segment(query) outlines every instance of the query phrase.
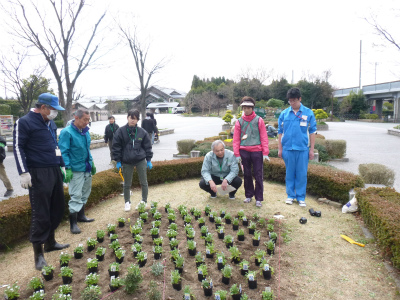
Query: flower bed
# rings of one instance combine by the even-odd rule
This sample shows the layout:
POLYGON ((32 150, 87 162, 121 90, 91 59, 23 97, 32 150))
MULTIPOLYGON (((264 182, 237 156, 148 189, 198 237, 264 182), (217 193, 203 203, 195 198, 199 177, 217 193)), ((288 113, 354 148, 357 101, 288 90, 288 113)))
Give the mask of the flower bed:
MULTIPOLYGON (((208 245, 207 249, 205 239, 201 237, 198 221, 193 217, 191 223, 195 232, 193 240, 196 244, 197 256, 190 256, 187 245, 191 230, 185 225, 183 216, 192 215, 189 209, 181 205, 178 210, 173 210, 176 215, 178 250, 184 261, 181 277, 182 288, 178 292, 171 283, 171 272, 175 269, 175 265, 171 259, 169 240, 167 236, 167 231, 170 227, 168 220, 168 214, 163 207, 156 210, 161 214, 161 225, 159 231, 159 235, 163 240, 152 238, 150 230, 155 220, 151 211, 146 209, 150 218, 142 224, 142 230, 140 234, 143 238, 141 245, 141 251, 147 253, 146 263, 140 269, 142 280, 134 294, 130 295, 125 292, 123 286, 116 290, 109 299, 120 299, 145 298, 151 279, 159 282, 158 289, 162 291, 164 284, 162 283, 165 277, 165 298, 171 297, 175 299, 183 298, 185 286, 190 286, 192 294, 196 299, 204 299, 204 292, 202 288, 202 282, 198 281, 198 269, 195 261, 204 261, 207 268, 207 279, 212 279, 213 294, 221 290, 228 291, 233 284, 241 285, 242 291, 246 293, 250 299, 260 299, 261 291, 267 285, 273 290, 277 289, 277 282, 274 275, 269 279, 264 278, 263 265, 256 267, 256 250, 267 252, 266 242, 270 241, 266 225, 274 225, 277 232, 280 225, 271 220, 267 222, 261 217, 257 223, 258 216, 247 216, 247 218, 256 223, 256 228, 260 235, 260 246, 253 246, 251 242, 253 235, 248 233, 247 225, 245 227, 240 219, 239 228, 245 232, 244 241, 238 241, 237 231, 233 231, 233 224, 225 224, 224 229, 225 234, 233 236, 235 251, 227 249, 223 239, 219 239, 215 227, 215 223, 211 223, 203 210, 201 215, 204 219, 209 232, 213 237, 213 248, 208 245), (256 278, 259 289, 254 289, 249 288, 248 278, 243 274, 241 261, 248 261, 248 271, 256 271, 256 278), (225 266, 230 265, 231 273, 228 285, 222 281, 223 274, 229 274, 229 267, 218 270, 218 257, 222 252, 226 260, 225 266), (163 272, 158 271, 159 276, 155 276, 151 266, 158 262, 165 266, 163 272), (156 259, 154 255, 155 245, 162 243, 161 259, 156 259), (206 254, 210 254, 208 250, 213 249, 214 253, 212 257, 206 254), (231 261, 239 257, 240 261, 231 261)), ((124 279, 131 264, 139 265, 139 253, 135 259, 132 250, 132 246, 135 242, 130 225, 137 225, 140 218, 139 212, 135 211, 127 221, 125 226, 121 227, 116 226, 115 229, 120 247, 126 251, 124 260, 119 265, 115 265, 116 259, 113 249, 109 248, 110 236, 105 236, 104 241, 95 246, 108 248, 103 261, 99 261, 97 270, 98 278, 98 285, 102 293, 102 297, 110 293, 111 275, 109 271, 111 264, 119 268, 119 278, 124 279)), ((89 252, 85 246, 82 259, 71 258, 68 265, 73 271, 72 284, 72 299, 79 299, 88 282, 89 266, 88 259, 95 259, 96 250, 89 252)), ((62 283, 60 276, 60 265, 56 265, 54 272, 54 279, 44 282, 47 300, 56 293, 62 283)), ((33 292, 26 289, 28 283, 19 282, 21 289, 21 299, 27 299, 33 292)), ((269 270, 277 264, 277 256, 265 256, 264 263, 269 262, 269 270)), ((234 217, 238 216, 238 211, 232 210, 228 212, 234 217)), ((275 249, 275 253, 281 250, 277 243, 275 249)), ((71 245, 70 252, 79 245, 71 245)), ((98 228, 105 231, 108 228, 98 228)), ((114 224, 118 224, 117 217, 114 224)))

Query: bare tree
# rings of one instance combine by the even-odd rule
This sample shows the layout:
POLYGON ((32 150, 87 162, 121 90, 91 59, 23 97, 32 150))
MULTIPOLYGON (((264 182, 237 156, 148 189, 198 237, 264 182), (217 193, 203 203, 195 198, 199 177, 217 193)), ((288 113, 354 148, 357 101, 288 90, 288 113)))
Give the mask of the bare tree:
POLYGON ((3 55, 0 61, 1 72, 4 76, 4 88, 15 95, 19 103, 25 114, 29 111, 38 93, 47 91, 49 81, 41 77, 46 67, 39 67, 32 70, 32 73, 29 78, 23 79, 21 73, 23 63, 27 57, 27 52, 21 53, 14 51, 15 55, 14 59, 3 55))
POLYGON ((398 50, 400 50, 400 47, 399 40, 395 40, 397 39, 385 28, 380 24, 378 23, 377 19, 373 16, 371 16, 370 19, 364 18, 375 30, 378 35, 388 42, 398 50))
POLYGON ((263 67, 259 67, 258 69, 254 70, 252 68, 248 67, 247 69, 241 71, 241 73, 237 76, 239 80, 242 78, 252 79, 256 79, 262 84, 273 76, 274 71, 273 69, 269 70, 263 67))
POLYGON ((19 0, 9 0, 11 7, 11 11, 2 6, 2 8, 9 13, 12 20, 11 31, 12 34, 38 49, 44 57, 51 69, 57 83, 59 100, 65 109, 64 116, 64 123, 69 119, 72 106, 73 93, 78 77, 96 60, 95 55, 99 48, 100 42, 94 45, 94 39, 100 24, 106 14, 104 13, 100 16, 86 38, 86 44, 80 45, 77 41, 77 35, 85 35, 80 33, 77 34, 78 24, 82 11, 86 5, 84 0, 72 1, 74 0, 48 0, 52 11, 57 21, 57 27, 50 22, 47 22, 48 18, 46 15, 49 11, 43 13, 40 7, 31 0, 27 5, 27 1, 19 0), (17 13, 17 8, 21 12, 22 16, 17 13), (72 52, 73 48, 79 50, 72 52), (35 24, 40 24, 37 29, 35 24))
POLYGON ((155 74, 165 67, 166 63, 167 63, 165 58, 163 58, 157 62, 152 65, 147 61, 150 47, 150 45, 146 45, 142 43, 139 39, 136 25, 133 28, 133 32, 131 32, 131 28, 129 26, 125 27, 119 23, 118 25, 121 34, 128 44, 134 59, 135 66, 137 73, 139 81, 140 93, 140 102, 139 100, 140 111, 143 119, 145 118, 146 108, 146 100, 147 92, 151 78, 155 74))

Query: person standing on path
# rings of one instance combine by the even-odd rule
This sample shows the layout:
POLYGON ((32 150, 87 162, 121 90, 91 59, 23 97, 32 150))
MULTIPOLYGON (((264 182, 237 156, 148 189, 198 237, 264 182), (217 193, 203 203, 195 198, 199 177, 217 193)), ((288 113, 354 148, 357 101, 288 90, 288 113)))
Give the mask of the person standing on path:
MULTIPOLYGON (((157 121, 154 117, 154 113, 150 113, 150 117, 154 124, 154 131, 151 137, 152 144, 153 146, 155 141, 155 137, 156 133, 158 135, 157 121)), ((159 135, 158 137, 158 142, 159 140, 159 135)))
POLYGON ((115 120, 114 116, 111 116, 107 119, 109 120, 109 124, 105 127, 105 131, 104 140, 106 144, 107 142, 109 147, 111 160, 112 160, 112 146, 114 133, 116 132, 119 127, 115 122, 115 120))
POLYGON ((125 211, 130 211, 131 207, 130 196, 130 189, 132 184, 132 180, 134 168, 136 166, 142 191, 142 198, 141 202, 147 203, 148 191, 147 173, 146 168, 152 169, 152 165, 151 160, 153 156, 151 141, 147 132, 143 129, 137 126, 137 124, 140 119, 140 114, 138 110, 129 110, 127 118, 128 123, 117 130, 114 136, 112 150, 112 157, 117 163, 116 165, 117 169, 122 169, 124 180, 124 189, 125 211))
POLYGON ((146 113, 146 117, 143 121, 142 119, 141 127, 146 130, 147 134, 148 133, 151 140, 151 143, 153 146, 154 142, 154 134, 156 131, 156 127, 155 123, 153 119, 151 119, 151 113, 146 113))
POLYGON ((79 234, 81 231, 76 222, 92 222, 95 220, 86 217, 85 212, 85 206, 91 191, 92 181, 92 177, 96 172, 96 170, 90 150, 90 146, 91 140, 88 126, 90 119, 89 111, 85 109, 78 109, 75 113, 75 119, 70 125, 61 131, 59 139, 59 146, 61 150, 62 156, 65 162, 66 172, 66 177, 65 182, 69 183, 69 193, 71 198, 69 202, 69 207, 70 231, 74 234, 79 234))
POLYGON ((233 146, 234 154, 239 162, 241 159, 243 166, 245 197, 246 195, 245 203, 251 202, 253 196, 255 196, 257 207, 261 207, 263 199, 263 163, 264 159, 268 159, 269 150, 268 145, 268 137, 263 119, 255 114, 254 110, 255 104, 255 100, 250 97, 246 96, 241 99, 241 105, 244 113, 242 117, 237 120, 233 137, 233 146), (252 169, 253 169, 255 180, 255 186, 254 188, 252 169))
POLYGON ((65 204, 63 184, 63 178, 65 178, 65 165, 59 148, 57 142, 57 127, 53 120, 57 115, 59 110, 65 110, 60 105, 57 97, 49 93, 44 93, 39 96, 38 101, 33 109, 26 115, 16 121, 13 134, 14 154, 22 188, 29 189, 29 198, 32 210, 30 233, 30 241, 33 245, 35 266, 36 270, 41 270, 43 266, 47 265, 44 256, 43 250, 47 252, 63 249, 69 247, 69 244, 60 244, 55 241, 55 230, 59 225, 62 219, 64 212, 65 204))
POLYGON ((0 135, 0 180, 2 180, 6 188, 6 191, 3 197, 7 198, 11 197, 14 191, 11 183, 6 173, 5 167, 3 163, 3 162, 6 157, 6 153, 5 149, 6 145, 6 140, 2 137, 0 135))
POLYGON ((306 207, 305 201, 307 181, 307 177, 308 161, 314 159, 314 148, 316 128, 316 120, 313 111, 301 104, 301 91, 297 88, 292 88, 287 92, 287 96, 290 107, 281 112, 278 121, 278 156, 284 160, 286 168, 286 189, 287 197, 286 204, 291 205, 295 198, 301 207, 306 207))

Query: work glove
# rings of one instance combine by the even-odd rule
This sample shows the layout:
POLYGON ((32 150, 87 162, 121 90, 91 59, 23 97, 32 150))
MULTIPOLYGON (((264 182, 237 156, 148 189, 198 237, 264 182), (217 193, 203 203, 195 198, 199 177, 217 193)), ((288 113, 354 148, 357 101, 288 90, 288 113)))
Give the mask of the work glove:
POLYGON ((122 168, 121 162, 117 162, 116 165, 116 167, 118 170, 122 168))
POLYGON ((236 157, 237 163, 240 163, 241 161, 241 157, 239 156, 240 157, 236 157))
POLYGON ((264 155, 263 157, 263 161, 264 160, 270 161, 270 159, 268 155, 264 155))
POLYGON ((69 183, 73 177, 73 174, 71 169, 66 169, 66 174, 64 182, 67 183, 69 183))
POLYGON ((61 167, 60 165, 60 169, 62 174, 62 178, 63 182, 65 182, 66 172, 65 167, 61 167))
POLYGON ((152 165, 151 161, 148 161, 147 164, 147 168, 151 170, 153 166, 152 165))
POLYGON ((31 176, 29 172, 25 172, 27 173, 22 173, 20 176, 20 180, 21 186, 22 188, 27 189, 30 187, 32 187, 31 176))
POLYGON ((96 168, 93 161, 92 160, 91 167, 91 175, 95 175, 96 173, 96 168))

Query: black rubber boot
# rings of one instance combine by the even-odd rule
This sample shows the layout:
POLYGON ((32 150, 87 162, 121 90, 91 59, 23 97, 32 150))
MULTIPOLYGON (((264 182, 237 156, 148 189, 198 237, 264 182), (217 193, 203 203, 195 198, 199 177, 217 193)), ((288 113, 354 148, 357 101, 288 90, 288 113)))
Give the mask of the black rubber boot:
POLYGON ((77 224, 77 213, 70 213, 70 217, 69 215, 70 221, 70 229, 71 233, 76 234, 80 234, 81 232, 77 224))
POLYGON ((55 237, 55 232, 53 231, 51 231, 47 240, 44 245, 44 251, 46 252, 57 251, 66 248, 70 246, 69 244, 60 244, 56 242, 55 237))
POLYGON ((96 219, 91 219, 86 217, 85 215, 84 206, 82 206, 81 210, 78 212, 77 219, 78 222, 92 222, 96 219))
POLYGON ((38 270, 43 270, 41 269, 45 266, 47 266, 47 264, 44 258, 43 247, 43 245, 41 244, 35 243, 31 244, 33 245, 34 254, 35 268, 38 270))

